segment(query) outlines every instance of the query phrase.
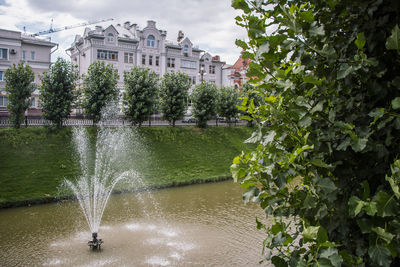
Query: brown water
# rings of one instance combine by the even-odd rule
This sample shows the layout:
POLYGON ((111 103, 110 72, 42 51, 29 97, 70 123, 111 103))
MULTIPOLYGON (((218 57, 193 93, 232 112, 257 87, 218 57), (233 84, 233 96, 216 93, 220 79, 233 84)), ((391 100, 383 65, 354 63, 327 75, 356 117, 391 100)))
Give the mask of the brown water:
POLYGON ((85 220, 76 202, 70 202, 4 210, 0 210, 0 266, 259 266, 258 262, 262 257, 261 253, 263 237, 263 233, 256 229, 255 217, 265 218, 257 205, 244 205, 241 197, 242 191, 238 184, 228 182, 198 185, 154 191, 150 194, 144 193, 113 195, 110 199, 100 226, 99 235, 104 241, 101 251, 91 251, 87 245, 91 235, 85 220))

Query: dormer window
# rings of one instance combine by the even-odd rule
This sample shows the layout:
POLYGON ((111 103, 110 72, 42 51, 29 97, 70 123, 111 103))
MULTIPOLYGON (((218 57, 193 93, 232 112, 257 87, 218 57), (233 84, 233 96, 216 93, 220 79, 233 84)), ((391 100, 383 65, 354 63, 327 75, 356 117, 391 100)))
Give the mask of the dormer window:
POLYGON ((154 47, 155 45, 155 37, 153 35, 149 35, 147 38, 147 46, 150 47, 154 47))
POLYGON ((187 54, 189 49, 188 45, 184 45, 184 53, 186 53, 187 54))
POLYGON ((110 32, 107 36, 107 41, 110 42, 114 42, 114 35, 111 33, 110 32))

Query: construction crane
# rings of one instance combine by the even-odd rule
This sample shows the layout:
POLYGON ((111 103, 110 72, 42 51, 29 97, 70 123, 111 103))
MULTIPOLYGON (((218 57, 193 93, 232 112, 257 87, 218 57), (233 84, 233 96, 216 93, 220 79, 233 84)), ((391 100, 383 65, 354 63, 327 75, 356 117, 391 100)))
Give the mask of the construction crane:
POLYGON ((113 18, 108 18, 110 19, 105 19, 101 20, 91 21, 80 23, 73 25, 66 26, 58 28, 53 28, 51 23, 50 29, 45 31, 41 31, 37 33, 31 34, 28 36, 34 37, 47 34, 61 31, 84 26, 99 23, 113 20, 113 18))

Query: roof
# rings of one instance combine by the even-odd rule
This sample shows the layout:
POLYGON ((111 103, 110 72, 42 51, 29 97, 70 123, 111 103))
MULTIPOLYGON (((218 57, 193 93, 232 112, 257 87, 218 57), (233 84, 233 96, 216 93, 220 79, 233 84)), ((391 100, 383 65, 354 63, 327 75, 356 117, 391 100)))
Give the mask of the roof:
POLYGON ((245 69, 247 69, 251 61, 250 59, 243 59, 241 55, 235 63, 234 62, 233 68, 238 71, 245 69))
POLYGON ((52 47, 56 46, 57 44, 46 40, 42 40, 37 38, 32 37, 28 37, 22 36, 21 40, 22 40, 23 44, 24 43, 32 44, 45 46, 52 47))

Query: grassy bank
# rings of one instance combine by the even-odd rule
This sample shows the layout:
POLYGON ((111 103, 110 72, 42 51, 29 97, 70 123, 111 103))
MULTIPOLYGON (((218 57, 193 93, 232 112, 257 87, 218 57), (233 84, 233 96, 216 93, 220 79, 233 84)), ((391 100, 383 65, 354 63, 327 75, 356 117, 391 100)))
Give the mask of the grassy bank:
MULTIPOLYGON (((132 166, 144 182, 133 186, 157 188, 225 179, 230 176, 229 167, 234 156, 250 148, 242 141, 250 136, 251 129, 244 127, 210 127, 203 130, 192 127, 148 127, 137 129, 131 129, 133 138, 130 156, 132 166)), ((40 127, 31 127, 17 130, 8 128, 0 130, 0 207, 20 205, 51 201, 65 193, 60 194, 59 187, 64 179, 76 179, 80 174, 79 161, 71 141, 73 137, 72 129, 52 130, 40 127)), ((97 128, 87 128, 89 135, 94 143, 97 132, 97 128)), ((126 185, 121 185, 116 189, 121 190, 126 189, 126 185)))

